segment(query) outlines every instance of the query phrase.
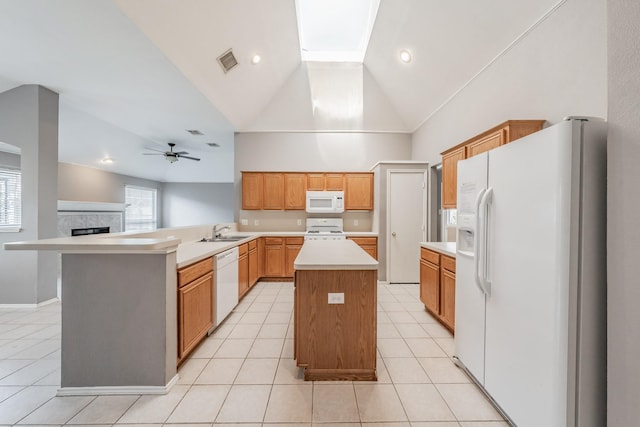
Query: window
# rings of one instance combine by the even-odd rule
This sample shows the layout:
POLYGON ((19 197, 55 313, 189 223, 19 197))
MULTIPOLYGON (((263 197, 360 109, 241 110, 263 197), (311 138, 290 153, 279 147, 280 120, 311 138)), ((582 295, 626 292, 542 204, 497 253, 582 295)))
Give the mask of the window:
POLYGON ((125 186, 125 201, 126 205, 125 220, 125 231, 140 230, 153 230, 157 228, 156 202, 157 192, 155 189, 131 186, 125 186))
POLYGON ((21 225, 21 171, 14 169, 4 167, 0 167, 0 231, 17 231, 21 225))

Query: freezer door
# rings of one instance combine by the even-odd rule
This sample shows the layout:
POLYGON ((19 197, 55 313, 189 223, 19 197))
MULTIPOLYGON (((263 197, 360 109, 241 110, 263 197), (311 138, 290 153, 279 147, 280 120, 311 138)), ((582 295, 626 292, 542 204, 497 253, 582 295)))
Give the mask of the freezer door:
POLYGON ((480 383, 484 383, 485 295, 477 284, 475 271, 477 230, 476 231, 477 214, 476 209, 480 197, 486 189, 487 183, 487 152, 458 162, 458 193, 457 206, 458 232, 456 266, 455 352, 456 357, 476 379, 480 383))
POLYGON ((489 152, 489 188, 493 189, 492 201, 489 207, 487 241, 489 255, 487 276, 491 282, 491 296, 487 298, 486 311, 485 388, 518 427, 566 427, 569 271, 572 157, 572 122, 564 122, 489 152))

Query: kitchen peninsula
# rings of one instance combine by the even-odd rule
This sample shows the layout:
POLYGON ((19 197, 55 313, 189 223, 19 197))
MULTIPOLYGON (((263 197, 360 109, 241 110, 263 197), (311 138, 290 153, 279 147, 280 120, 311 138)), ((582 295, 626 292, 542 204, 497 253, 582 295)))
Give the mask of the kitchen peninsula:
POLYGON ((298 366, 305 368, 305 380, 376 380, 377 276, 378 262, 351 240, 307 240, 294 263, 295 273, 294 312, 294 356, 298 366))

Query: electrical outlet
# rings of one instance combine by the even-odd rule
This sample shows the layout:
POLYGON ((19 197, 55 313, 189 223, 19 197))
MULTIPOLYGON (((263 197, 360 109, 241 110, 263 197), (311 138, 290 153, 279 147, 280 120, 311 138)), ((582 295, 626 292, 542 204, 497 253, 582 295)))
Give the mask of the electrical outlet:
POLYGON ((246 226, 248 225, 248 219, 241 219, 241 225, 246 226))
POLYGON ((353 225, 356 226, 360 225, 359 224, 359 221, 356 219, 353 220, 353 225))
POLYGON ((328 304, 344 304, 344 293, 328 293, 328 304))
POLYGON ((302 221, 301 219, 297 219, 297 225, 300 226, 302 225, 302 221))
POLYGON ((258 226, 259 224, 259 220, 255 219, 254 222, 254 226, 258 226))

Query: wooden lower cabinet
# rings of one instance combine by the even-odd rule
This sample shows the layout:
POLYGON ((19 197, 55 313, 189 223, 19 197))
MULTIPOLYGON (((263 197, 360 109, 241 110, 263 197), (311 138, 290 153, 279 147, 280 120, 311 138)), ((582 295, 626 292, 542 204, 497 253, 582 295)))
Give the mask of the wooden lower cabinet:
POLYGON ((297 256, 304 242, 304 237, 287 237, 285 240, 285 268, 284 277, 294 277, 294 263, 297 256))
POLYGON ((241 298, 248 292, 249 288, 249 257, 248 244, 243 244, 239 246, 238 271, 238 297, 241 298))
POLYGON ((284 271, 284 262, 285 258, 284 249, 284 238, 278 237, 265 237, 264 256, 264 277, 283 277, 284 271))
POLYGON ((178 271, 178 350, 178 364, 199 344, 213 324, 214 314, 213 296, 214 284, 212 259, 208 258, 178 271), (187 281, 196 271, 200 273, 197 278, 187 281))
POLYGON ((428 311, 447 328, 454 333, 455 319, 455 259, 437 252, 423 248, 421 249, 420 270, 420 298, 428 311))
POLYGON ((347 237, 348 240, 352 240, 356 243, 372 257, 377 260, 377 237, 347 237))
POLYGON ((259 279, 259 266, 258 243, 258 239, 248 242, 249 253, 248 254, 248 272, 249 288, 253 287, 259 279))

